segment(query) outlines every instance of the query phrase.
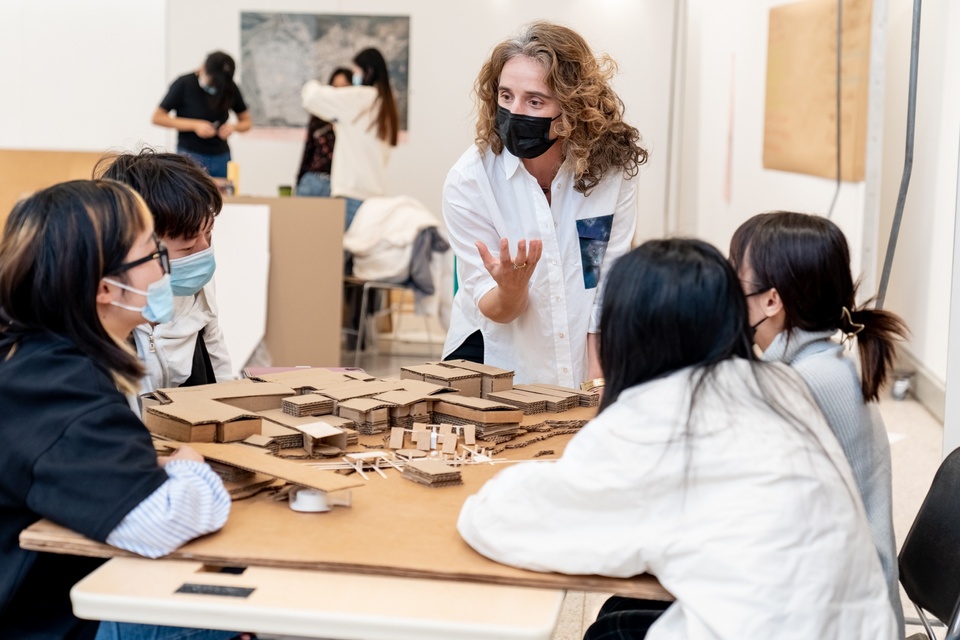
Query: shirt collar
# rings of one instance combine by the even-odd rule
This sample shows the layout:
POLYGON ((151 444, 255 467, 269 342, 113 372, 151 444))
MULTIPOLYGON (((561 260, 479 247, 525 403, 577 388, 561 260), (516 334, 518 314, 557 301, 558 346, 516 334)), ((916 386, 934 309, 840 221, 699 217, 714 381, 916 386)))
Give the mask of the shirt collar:
MULTIPOLYGON (((519 171, 522 164, 521 159, 511 153, 505 148, 503 148, 500 155, 501 160, 503 164, 504 177, 508 180, 514 177, 519 171)), ((558 172, 558 176, 570 170, 572 165, 565 159, 558 172)))
POLYGON ((503 148, 500 155, 502 159, 505 178, 509 180, 516 175, 521 165, 521 159, 511 153, 505 148, 503 148))

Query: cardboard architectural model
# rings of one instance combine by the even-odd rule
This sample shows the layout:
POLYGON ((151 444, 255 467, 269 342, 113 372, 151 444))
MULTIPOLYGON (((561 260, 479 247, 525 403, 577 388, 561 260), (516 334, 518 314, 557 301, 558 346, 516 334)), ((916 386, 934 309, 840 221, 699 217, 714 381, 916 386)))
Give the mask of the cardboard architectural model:
MULTIPOLYGON (((144 397, 144 421, 152 432, 165 438, 192 443, 235 442, 253 456, 339 459, 359 472, 372 466, 376 473, 394 454, 370 453, 370 463, 347 452, 347 448, 358 443, 359 436, 390 432, 389 447, 403 460, 422 458, 456 464, 489 460, 478 439, 493 445, 503 444, 534 427, 520 428, 524 415, 564 411, 576 406, 596 406, 596 395, 549 385, 522 385, 512 388, 513 372, 463 361, 403 367, 400 379, 378 379, 357 371, 344 372, 321 369, 301 369, 264 375, 258 378, 196 387, 160 390, 144 397)), ((388 438, 380 445, 363 444, 369 449, 386 446, 388 438)), ((260 467, 249 471, 269 473, 260 467)), ((430 480, 419 471, 420 481, 430 480)))

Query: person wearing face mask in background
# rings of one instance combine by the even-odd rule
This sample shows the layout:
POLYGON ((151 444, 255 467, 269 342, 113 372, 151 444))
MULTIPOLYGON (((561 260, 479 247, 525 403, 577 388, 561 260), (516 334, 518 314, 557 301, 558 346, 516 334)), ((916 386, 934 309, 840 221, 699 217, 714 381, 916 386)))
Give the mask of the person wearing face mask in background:
POLYGON ((331 185, 330 195, 346 199, 345 229, 349 227, 359 207, 366 198, 384 196, 386 192, 386 166, 392 147, 396 147, 399 129, 398 113, 386 61, 378 49, 368 48, 357 54, 353 61, 352 86, 339 88, 311 80, 302 87, 301 96, 304 109, 314 116, 332 123, 336 137, 336 152, 333 156, 330 175, 331 185))
POLYGON ((193 538, 220 529, 228 517, 231 501, 220 479, 194 450, 184 445, 171 456, 158 458, 147 429, 130 409, 125 394, 135 393, 144 369, 125 343, 131 331, 145 319, 164 321, 170 310, 168 253, 154 233, 152 217, 140 196, 127 186, 108 180, 79 180, 49 187, 18 203, 8 217, 0 246, 0 443, 0 638, 70 638, 76 640, 138 637, 225 640, 234 633, 157 627, 133 636, 131 625, 80 620, 72 615, 69 588, 105 560, 23 550, 18 543, 19 532, 44 517, 92 539, 148 557, 162 557, 193 538))
POLYGON ((457 259, 458 291, 454 300, 443 358, 462 358, 515 371, 516 382, 543 382, 598 390, 603 385, 597 350, 602 284, 612 263, 630 248, 637 221, 637 173, 647 158, 638 130, 622 121, 624 105, 609 84, 616 64, 607 57, 596 58, 583 38, 568 28, 538 21, 495 47, 474 84, 479 106, 476 141, 449 171, 443 191, 443 215, 457 259))
MULTIPOLYGON (((296 196, 330 197, 331 193, 330 176, 336 135, 335 137, 334 124, 311 115, 307 129, 307 135, 300 168, 297 178, 296 196)), ((353 71, 339 66, 331 74, 328 84, 338 88, 352 86, 353 71)))
POLYGON ((236 66, 232 57, 219 51, 209 54, 201 68, 176 79, 154 113, 152 124, 178 130, 177 152, 193 158, 202 164, 212 177, 225 178, 231 155, 227 140, 235 132, 246 132, 252 127, 252 120, 240 91, 233 79, 236 66), (237 122, 228 122, 231 109, 236 114, 237 122))
POLYGON ((141 394, 162 388, 207 384, 233 379, 232 365, 218 320, 218 312, 213 277, 216 265, 212 241, 213 222, 222 208, 222 198, 215 184, 197 163, 185 156, 145 149, 137 154, 128 153, 105 158, 98 163, 95 175, 128 184, 140 193, 153 215, 157 234, 168 248, 171 265, 170 283, 173 296, 170 318, 163 320, 148 318, 150 322, 137 326, 132 335, 137 351, 147 371, 141 386, 141 394))

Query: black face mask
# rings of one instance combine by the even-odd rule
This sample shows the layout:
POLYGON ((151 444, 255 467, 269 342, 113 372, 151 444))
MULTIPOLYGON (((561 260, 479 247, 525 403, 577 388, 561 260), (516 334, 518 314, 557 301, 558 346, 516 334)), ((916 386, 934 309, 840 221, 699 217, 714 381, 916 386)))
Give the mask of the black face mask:
POLYGON ((549 139, 551 124, 559 115, 554 118, 529 116, 516 114, 512 114, 508 109, 498 105, 496 119, 497 129, 505 148, 511 153, 519 158, 529 159, 538 157, 551 148, 558 138, 549 139))

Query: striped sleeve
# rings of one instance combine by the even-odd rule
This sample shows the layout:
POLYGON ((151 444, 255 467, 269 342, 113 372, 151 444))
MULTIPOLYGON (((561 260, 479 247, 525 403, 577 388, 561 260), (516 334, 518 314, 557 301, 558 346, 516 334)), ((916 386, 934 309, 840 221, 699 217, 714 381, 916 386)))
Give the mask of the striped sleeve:
POLYGON ((218 530, 224 525, 229 515, 231 500, 221 480, 206 463, 184 460, 177 460, 168 462, 164 469, 170 478, 131 511, 109 535, 106 540, 107 544, 151 558, 157 558, 168 554, 193 538, 218 530))

